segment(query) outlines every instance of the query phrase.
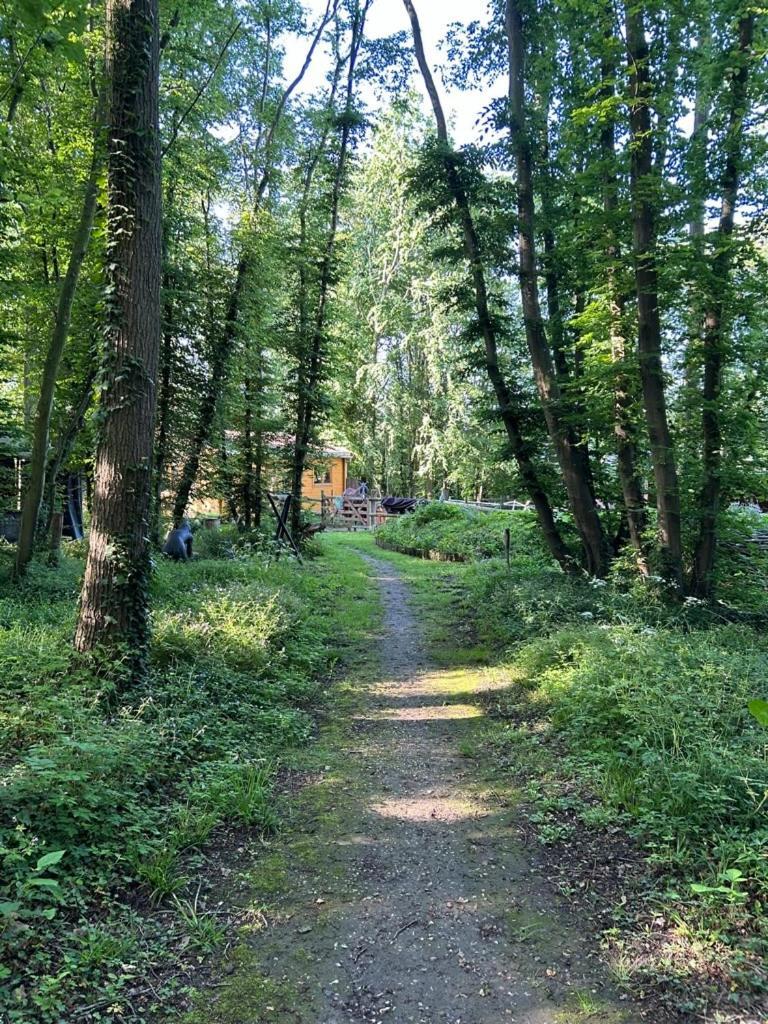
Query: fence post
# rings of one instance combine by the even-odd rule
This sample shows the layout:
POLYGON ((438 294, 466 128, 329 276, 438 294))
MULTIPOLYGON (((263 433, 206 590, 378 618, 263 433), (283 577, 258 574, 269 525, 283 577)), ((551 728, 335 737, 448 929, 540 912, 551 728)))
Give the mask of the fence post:
POLYGON ((511 530, 508 526, 504 531, 504 543, 506 558, 507 568, 511 569, 511 530))

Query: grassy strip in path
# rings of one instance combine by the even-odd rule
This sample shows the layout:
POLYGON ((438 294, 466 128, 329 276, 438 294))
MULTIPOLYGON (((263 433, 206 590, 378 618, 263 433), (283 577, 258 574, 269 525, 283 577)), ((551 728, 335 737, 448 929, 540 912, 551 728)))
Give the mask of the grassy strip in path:
POLYGON ((302 570, 290 561, 267 564, 256 558, 196 561, 187 565, 160 564, 155 582, 153 666, 148 686, 127 696, 117 708, 104 699, 102 681, 70 660, 70 647, 82 561, 71 557, 56 571, 35 567, 24 585, 0 584, 0 869, 0 1019, 21 1024, 149 1019, 152 1006, 173 1004, 172 989, 183 986, 210 954, 227 941, 237 892, 230 877, 231 864, 281 825, 281 810, 274 800, 275 779, 286 751, 312 739, 316 716, 326 706, 330 676, 336 661, 361 644, 376 619, 369 584, 359 562, 332 548, 302 570), (217 887, 229 897, 222 909, 213 901, 217 887))
MULTIPOLYGON (((768 790, 768 736, 748 714, 747 701, 765 695, 768 655, 766 637, 745 626, 719 623, 699 605, 672 607, 649 587, 581 582, 566 578, 526 545, 513 551, 511 572, 499 558, 469 565, 439 566, 377 548, 377 556, 392 560, 413 586, 446 663, 485 660, 495 687, 487 698, 488 724, 469 753, 522 786, 528 802, 528 826, 549 862, 557 885, 581 909, 592 901, 602 915, 617 974, 634 988, 658 987, 675 1009, 724 1021, 752 1021, 768 1014, 768 926, 764 912, 768 889, 766 797, 768 790), (615 920, 610 912, 627 900, 615 920)), ((387 544, 396 543, 397 524, 387 528, 387 544)), ((370 537, 350 542, 369 546, 370 537)))

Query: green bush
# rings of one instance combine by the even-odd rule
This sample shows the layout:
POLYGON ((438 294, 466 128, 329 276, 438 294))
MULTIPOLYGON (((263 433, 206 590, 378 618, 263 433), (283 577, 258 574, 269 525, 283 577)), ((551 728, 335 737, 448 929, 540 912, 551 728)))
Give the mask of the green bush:
MULTIPOLYGON (((462 588, 456 588, 460 616, 471 623, 480 640, 498 652, 511 686, 490 697, 490 706, 500 721, 535 722, 534 737, 547 735, 546 723, 565 742, 571 768, 602 796, 607 806, 626 815, 655 858, 683 880, 689 896, 702 884, 717 888, 724 871, 740 872, 740 889, 764 900, 768 894, 768 865, 763 854, 768 833, 768 735, 748 711, 751 700, 766 696, 768 648, 764 633, 744 624, 724 622, 719 609, 694 600, 674 602, 658 582, 625 575, 620 566, 614 579, 603 581, 571 577, 546 565, 532 551, 514 547, 511 570, 501 560, 478 561, 461 569, 462 588)), ((509 763, 519 762, 520 729, 500 725, 499 742, 509 743, 509 763)))
POLYGON ((504 530, 510 529, 512 549, 520 552, 529 551, 537 557, 542 565, 547 563, 532 514, 526 511, 483 511, 467 509, 445 503, 435 502, 418 507, 414 512, 406 514, 379 527, 376 532, 376 542, 382 547, 440 561, 468 561, 502 556, 504 552, 504 530))
POLYGON ((768 791, 768 746, 764 732, 748 713, 748 702, 768 674, 768 650, 755 648, 747 630, 733 626, 689 633, 632 626, 614 626, 602 629, 587 625, 565 628, 520 647, 511 666, 526 705, 545 710, 608 802, 630 814, 660 857, 691 869, 707 871, 712 864, 741 870, 765 896, 768 891, 768 866, 763 853, 768 830, 763 801, 768 791))
POLYGON ((113 894, 133 891, 132 901, 178 899, 187 884, 185 861, 218 824, 229 822, 269 833, 277 826, 271 782, 279 752, 307 741, 314 727, 311 711, 334 656, 335 636, 326 592, 339 583, 328 574, 300 572, 287 560, 269 564, 260 558, 198 559, 182 565, 160 560, 154 584, 152 670, 146 685, 128 692, 118 707, 103 698, 103 682, 71 659, 71 642, 82 563, 66 555, 59 571, 33 567, 28 580, 0 591, 0 867, 0 1018, 49 1022, 67 1019, 67 1006, 96 968, 76 944, 95 918, 111 936, 130 928, 125 902, 113 894))

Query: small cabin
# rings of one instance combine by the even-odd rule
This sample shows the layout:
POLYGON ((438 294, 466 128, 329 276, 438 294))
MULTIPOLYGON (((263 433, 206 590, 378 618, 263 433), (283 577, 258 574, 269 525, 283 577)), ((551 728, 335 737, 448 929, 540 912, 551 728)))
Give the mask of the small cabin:
POLYGON ((322 450, 312 453, 309 458, 309 465, 304 473, 302 482, 303 499, 320 502, 323 498, 341 497, 348 486, 348 467, 353 453, 342 447, 326 446, 322 450))

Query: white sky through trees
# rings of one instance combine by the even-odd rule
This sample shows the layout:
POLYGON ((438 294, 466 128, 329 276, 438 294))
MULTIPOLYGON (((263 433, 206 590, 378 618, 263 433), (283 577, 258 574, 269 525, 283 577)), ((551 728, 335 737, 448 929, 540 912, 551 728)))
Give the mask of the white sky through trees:
MULTIPOLYGON (((447 88, 440 73, 441 65, 446 63, 445 53, 441 46, 452 23, 461 22, 466 24, 485 15, 485 4, 464 0, 415 0, 428 57, 437 75, 447 114, 452 122, 454 141, 460 145, 479 139, 479 130, 476 121, 495 93, 484 90, 460 90, 447 88)), ((406 31, 410 37, 410 24, 402 0, 375 0, 369 16, 367 34, 370 39, 385 37, 400 31, 406 31)), ((285 79, 290 80, 299 68, 306 54, 307 40, 297 38, 287 41, 285 79)), ((321 84, 326 68, 324 63, 318 59, 305 80, 304 89, 311 90, 321 84)), ((314 25, 325 9, 326 0, 305 0, 305 7, 312 13, 314 25)), ((431 112, 420 75, 414 72, 413 87, 423 95, 425 111, 431 112)), ((363 97, 368 106, 381 105, 367 89, 363 97)))

